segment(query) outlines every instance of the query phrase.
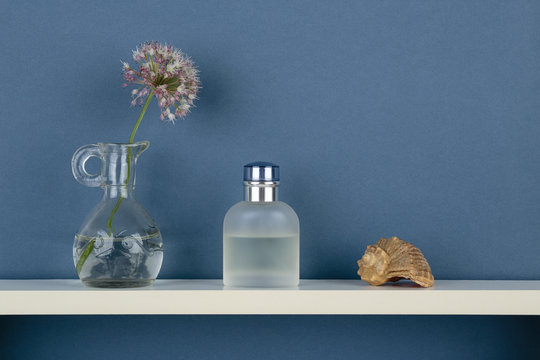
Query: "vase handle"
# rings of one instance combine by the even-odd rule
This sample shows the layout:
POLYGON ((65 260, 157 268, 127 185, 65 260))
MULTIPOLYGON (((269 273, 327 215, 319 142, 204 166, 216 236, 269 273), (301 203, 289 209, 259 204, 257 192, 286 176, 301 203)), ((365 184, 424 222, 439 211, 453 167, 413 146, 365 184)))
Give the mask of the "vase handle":
POLYGON ((101 185, 101 173, 96 174, 92 174, 88 173, 85 167, 86 162, 92 157, 96 157, 101 159, 101 155, 97 144, 89 144, 89 145, 85 145, 76 150, 72 158, 72 163, 71 161, 73 175, 77 181, 83 185, 90 187, 97 187, 101 185))

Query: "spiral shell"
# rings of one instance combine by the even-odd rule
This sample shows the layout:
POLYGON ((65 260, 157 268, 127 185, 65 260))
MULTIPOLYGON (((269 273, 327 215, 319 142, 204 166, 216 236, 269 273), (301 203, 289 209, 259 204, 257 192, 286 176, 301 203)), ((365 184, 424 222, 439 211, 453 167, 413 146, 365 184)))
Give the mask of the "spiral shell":
POLYGON ((357 262, 359 267, 358 274, 362 279, 372 285, 381 285, 389 281, 393 282, 402 279, 409 279, 424 287, 431 287, 434 283, 434 279, 429 264, 419 249, 410 243, 402 240, 396 237, 392 237, 387 239, 381 238, 377 244, 368 246, 365 253, 361 259, 357 262))

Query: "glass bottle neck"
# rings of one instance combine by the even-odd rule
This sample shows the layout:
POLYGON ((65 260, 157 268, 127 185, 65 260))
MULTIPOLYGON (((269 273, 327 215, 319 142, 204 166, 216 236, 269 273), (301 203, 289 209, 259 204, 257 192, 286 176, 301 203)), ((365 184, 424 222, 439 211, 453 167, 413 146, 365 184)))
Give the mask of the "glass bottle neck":
POLYGON ((135 199, 135 187, 132 183, 130 186, 120 185, 114 186, 108 185, 110 186, 101 186, 104 192, 103 199, 116 199, 120 198, 129 199, 135 199))
POLYGON ((136 176, 136 165, 138 157, 143 150, 148 146, 145 142, 133 144, 100 144, 101 157, 102 161, 101 178, 101 186, 104 191, 104 197, 108 199, 123 198, 130 198, 134 197, 134 193, 136 176))
POLYGON ((279 182, 254 182, 244 181, 244 200, 250 202, 271 202, 278 201, 278 190, 279 182))

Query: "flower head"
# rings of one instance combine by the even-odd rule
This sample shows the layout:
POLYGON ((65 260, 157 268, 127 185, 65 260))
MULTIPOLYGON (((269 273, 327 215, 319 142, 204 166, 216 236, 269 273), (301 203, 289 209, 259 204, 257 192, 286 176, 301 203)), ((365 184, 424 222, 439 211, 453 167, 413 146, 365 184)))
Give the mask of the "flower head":
POLYGON ((179 50, 168 45, 163 45, 157 42, 146 42, 133 52, 133 59, 137 64, 137 68, 123 61, 123 77, 125 82, 122 86, 127 86, 132 83, 142 85, 138 88, 131 91, 132 99, 131 105, 142 104, 153 90, 161 110, 161 120, 174 122, 177 117, 183 117, 187 114, 195 99, 200 86, 198 75, 198 71, 191 60, 179 50))

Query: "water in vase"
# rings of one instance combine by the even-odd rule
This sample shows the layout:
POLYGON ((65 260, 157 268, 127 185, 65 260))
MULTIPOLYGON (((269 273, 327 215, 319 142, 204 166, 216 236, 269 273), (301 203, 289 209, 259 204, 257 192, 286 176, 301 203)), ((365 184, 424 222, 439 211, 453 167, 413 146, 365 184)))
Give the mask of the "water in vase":
POLYGON ((163 256, 163 244, 161 236, 158 232, 150 235, 141 236, 133 235, 114 238, 104 233, 96 237, 89 237, 77 234, 75 239, 73 252, 74 262, 79 272, 79 277, 85 285, 103 287, 132 287, 145 286, 151 284, 157 276, 161 267, 163 256))

